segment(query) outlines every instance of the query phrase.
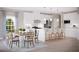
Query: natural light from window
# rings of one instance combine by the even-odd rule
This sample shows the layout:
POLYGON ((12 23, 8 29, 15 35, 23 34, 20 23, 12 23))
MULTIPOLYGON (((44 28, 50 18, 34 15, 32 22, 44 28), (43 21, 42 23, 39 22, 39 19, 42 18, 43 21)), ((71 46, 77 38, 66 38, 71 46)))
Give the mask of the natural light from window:
POLYGON ((6 18, 6 20, 11 19, 12 19, 12 20, 14 23, 14 27, 16 30, 16 20, 15 16, 11 16, 7 15, 6 18))

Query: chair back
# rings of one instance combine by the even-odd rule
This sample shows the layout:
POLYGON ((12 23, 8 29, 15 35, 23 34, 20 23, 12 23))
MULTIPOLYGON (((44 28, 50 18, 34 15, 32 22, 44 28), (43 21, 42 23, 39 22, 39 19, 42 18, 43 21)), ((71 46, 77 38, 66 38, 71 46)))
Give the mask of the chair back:
POLYGON ((8 40, 13 40, 13 34, 11 33, 7 33, 7 36, 8 40))
POLYGON ((32 39, 34 39, 34 32, 27 32, 26 35, 27 40, 32 39))

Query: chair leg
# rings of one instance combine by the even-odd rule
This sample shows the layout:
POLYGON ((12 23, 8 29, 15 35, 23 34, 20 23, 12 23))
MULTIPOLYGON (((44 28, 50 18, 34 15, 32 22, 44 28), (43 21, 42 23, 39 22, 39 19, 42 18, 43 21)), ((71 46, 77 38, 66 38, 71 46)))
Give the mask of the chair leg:
POLYGON ((19 46, 19 40, 18 42, 18 48, 19 46))
POLYGON ((11 47, 12 49, 13 43, 13 42, 10 42, 11 47))
POLYGON ((29 42, 27 42, 27 48, 29 48, 29 42))
POLYGON ((9 47, 11 47, 11 43, 9 41, 9 47))
POLYGON ((30 44, 31 47, 31 42, 29 42, 30 44))
POLYGON ((17 47, 17 43, 16 41, 16 45, 17 47))
POLYGON ((35 43, 37 43, 37 38, 35 38, 35 43))
POLYGON ((25 46, 25 40, 24 42, 24 48, 25 46))
POLYGON ((34 42, 32 40, 33 48, 34 46, 34 42))

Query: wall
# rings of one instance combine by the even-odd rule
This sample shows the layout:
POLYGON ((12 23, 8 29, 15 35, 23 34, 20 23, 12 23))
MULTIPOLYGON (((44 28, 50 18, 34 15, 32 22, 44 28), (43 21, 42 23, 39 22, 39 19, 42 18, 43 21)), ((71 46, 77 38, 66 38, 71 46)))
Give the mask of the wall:
POLYGON ((17 14, 16 18, 17 16, 16 21, 17 19, 16 23, 17 21, 17 30, 19 28, 23 28, 24 26, 24 16, 23 12, 15 13, 17 14))
POLYGON ((3 23, 2 25, 3 21, 3 15, 1 11, 0 12, 0 37, 2 37, 3 29, 2 30, 3 26, 2 28, 3 23))
POLYGON ((39 21, 40 19, 42 24, 44 22, 44 18, 49 19, 53 17, 49 15, 38 14, 40 13, 38 12, 34 12, 36 13, 24 13, 24 27, 26 23, 27 24, 33 24, 33 21, 38 19, 39 21))
POLYGON ((64 27, 65 36, 67 37, 71 37, 78 38, 79 36, 79 14, 77 13, 70 13, 68 14, 64 14, 63 17, 64 15, 63 19, 66 20, 70 20, 70 24, 65 24, 64 27), (74 23, 77 27, 73 27, 74 23))
MULTIPOLYGON (((41 25, 42 23, 44 28, 45 20, 44 19, 50 20, 48 19, 57 20, 58 19, 58 15, 45 15, 38 13, 40 12, 36 12, 34 13, 24 13, 24 26, 26 29, 26 24, 31 24, 31 26, 35 26, 34 25, 33 21, 36 20, 41 20, 41 25)), ((54 29, 54 25, 52 23, 52 29, 54 29)), ((37 25, 36 23, 35 25, 37 25)))

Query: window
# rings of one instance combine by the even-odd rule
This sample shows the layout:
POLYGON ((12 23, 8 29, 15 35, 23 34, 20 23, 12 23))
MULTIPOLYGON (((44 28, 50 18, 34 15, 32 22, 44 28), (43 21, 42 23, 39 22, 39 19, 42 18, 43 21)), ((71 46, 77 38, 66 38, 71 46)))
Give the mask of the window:
POLYGON ((6 16, 6 31, 9 32, 14 32, 14 29, 16 29, 15 17, 13 16, 6 16))
POLYGON ((7 32, 14 32, 14 25, 12 20, 10 19, 9 18, 6 22, 6 28, 7 32))

